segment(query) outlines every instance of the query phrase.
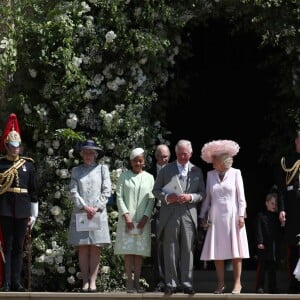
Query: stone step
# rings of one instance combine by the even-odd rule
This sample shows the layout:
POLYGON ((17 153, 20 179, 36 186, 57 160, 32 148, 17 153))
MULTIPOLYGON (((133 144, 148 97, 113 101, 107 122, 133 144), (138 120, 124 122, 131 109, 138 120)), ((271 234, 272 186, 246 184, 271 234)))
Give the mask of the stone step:
POLYGON ((161 293, 146 293, 140 294, 136 293, 132 294, 127 294, 126 292, 122 292, 114 293, 116 292, 106 293, 58 293, 36 292, 26 292, 22 293, 18 292, 7 292, 9 293, 0 292, 0 299, 7 300, 78 300, 133 300, 131 299, 140 300, 153 300, 168 299, 184 300, 188 299, 199 300, 268 300, 292 300, 299 299, 299 295, 287 294, 276 295, 268 294, 250 294, 244 293, 237 295, 233 295, 229 293, 222 294, 216 295, 209 293, 197 293, 194 295, 186 295, 182 293, 174 294, 170 296, 166 296, 161 293))
MULTIPOLYGON (((197 292, 202 293, 209 293, 215 290, 217 282, 215 270, 194 270, 194 288, 197 292)), ((256 293, 256 270, 243 270, 241 278, 243 289, 242 287, 243 292, 248 293, 256 293)), ((288 276, 287 271, 277 271, 277 279, 278 289, 280 293, 288 293, 288 276)), ((155 286, 154 287, 153 273, 152 268, 143 268, 143 275, 147 281, 149 285, 149 291, 154 290, 155 286)), ((233 271, 225 271, 226 292, 231 292, 233 285, 233 271)), ((266 292, 267 290, 267 277, 266 279, 266 292)))

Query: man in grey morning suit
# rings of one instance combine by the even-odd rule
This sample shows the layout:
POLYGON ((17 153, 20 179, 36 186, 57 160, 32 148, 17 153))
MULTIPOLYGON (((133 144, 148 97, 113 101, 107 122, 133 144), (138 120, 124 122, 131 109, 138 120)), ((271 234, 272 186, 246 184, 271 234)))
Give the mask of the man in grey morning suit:
POLYGON ((179 140, 175 147, 175 151, 177 159, 164 167, 159 173, 156 179, 153 190, 153 195, 161 201, 161 206, 159 220, 158 236, 162 239, 165 268, 165 294, 174 294, 178 289, 182 289, 185 294, 194 294, 193 283, 193 262, 194 240, 196 236, 197 226, 197 206, 205 197, 205 187, 202 170, 189 161, 192 155, 192 146, 190 141, 186 140, 179 140))

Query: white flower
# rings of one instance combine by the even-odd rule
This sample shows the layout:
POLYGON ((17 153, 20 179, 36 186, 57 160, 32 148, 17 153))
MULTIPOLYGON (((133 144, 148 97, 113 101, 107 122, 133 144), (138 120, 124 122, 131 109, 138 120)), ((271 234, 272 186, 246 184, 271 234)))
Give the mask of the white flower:
POLYGON ((52 103, 54 107, 58 109, 60 107, 60 103, 57 101, 53 101, 52 103))
POLYGON ((61 274, 64 274, 65 272, 66 271, 64 266, 58 266, 57 268, 57 272, 61 274))
POLYGON ((91 7, 84 1, 82 1, 81 4, 81 6, 84 12, 88 12, 91 11, 91 7))
POLYGON ((60 142, 58 140, 54 140, 52 143, 52 145, 54 149, 58 149, 60 145, 60 142))
POLYGON ((38 141, 36 145, 37 148, 41 148, 43 146, 43 142, 42 141, 38 141))
POLYGON ((40 104, 34 107, 41 120, 45 120, 48 114, 47 109, 43 106, 41 106, 40 104))
POLYGON ((70 112, 69 117, 66 121, 66 125, 70 128, 73 129, 75 129, 77 125, 78 119, 76 115, 77 114, 71 113, 70 112))
POLYGON ((158 128, 162 127, 161 126, 161 125, 160 121, 156 120, 158 121, 155 121, 154 126, 158 128))
POLYGON ((45 263, 50 264, 48 265, 53 265, 54 264, 54 260, 53 257, 49 256, 46 256, 45 259, 45 263))
POLYGON ((45 253, 47 254, 45 255, 51 256, 53 254, 53 250, 51 249, 46 249, 45 253))
POLYGON ((114 32, 115 31, 111 31, 107 32, 105 36, 107 44, 108 43, 112 43, 113 41, 117 36, 114 32))
POLYGON ((55 216, 55 221, 58 223, 63 224, 65 220, 65 218, 63 214, 59 214, 61 215, 55 216))
POLYGON ((9 40, 5 37, 1 40, 0 44, 0 48, 2 49, 5 49, 9 43, 9 40))
POLYGON ((70 177, 69 170, 67 169, 58 169, 57 168, 56 173, 60 178, 65 179, 70 177))
POLYGON ((29 73, 32 78, 36 78, 37 74, 37 71, 34 69, 29 69, 29 73))
POLYGON ((48 154, 49 155, 53 155, 54 153, 54 149, 52 148, 48 148, 48 152, 47 150, 48 154))
POLYGON ((39 263, 41 263, 45 262, 45 255, 44 254, 38 257, 36 257, 35 261, 39 263))
POLYGON ((142 58, 139 60, 139 64, 143 65, 147 62, 147 58, 142 58))
POLYGON ((104 77, 102 74, 96 74, 92 80, 91 84, 95 87, 100 86, 102 81, 103 81, 104 77))
POLYGON ((112 150, 115 148, 115 143, 111 142, 110 142, 108 143, 107 144, 107 149, 112 150))
POLYGON ((68 271, 70 274, 75 274, 76 272, 76 271, 75 267, 70 267, 69 266, 68 271))
POLYGON ((54 195, 55 200, 56 199, 60 199, 61 197, 61 192, 60 191, 56 191, 54 195))
POLYGON ((74 158, 73 152, 74 154, 74 149, 70 149, 68 152, 69 159, 70 158, 74 158))
POLYGON ((110 267, 108 266, 103 266, 101 269, 101 273, 108 274, 110 271, 110 267))
POLYGON ((90 61, 90 57, 89 56, 81 55, 82 61, 86 66, 90 61))
POLYGON ((53 206, 50 210, 51 214, 55 216, 60 215, 62 210, 61 209, 60 207, 56 205, 57 206, 53 206))
POLYGON ((108 83, 106 84, 108 88, 109 89, 113 91, 117 91, 119 87, 118 86, 116 82, 114 81, 108 81, 110 82, 106 82, 108 83))
POLYGON ((73 63, 77 68, 81 65, 82 61, 82 58, 77 57, 73 57, 73 63))
POLYGON ((110 218, 115 219, 117 219, 118 215, 118 212, 116 211, 112 211, 110 214, 110 218))
POLYGON ((55 259, 56 263, 59 264, 63 262, 63 256, 59 255, 61 256, 57 256, 55 259))
POLYGON ((72 285, 74 285, 76 281, 74 276, 70 275, 72 276, 70 276, 67 278, 67 282, 72 285))
POLYGON ((105 116, 105 120, 108 124, 109 123, 113 120, 113 115, 111 113, 107 113, 105 116))
POLYGON ((26 114, 31 114, 32 110, 29 108, 28 104, 25 103, 23 106, 24 112, 26 114))

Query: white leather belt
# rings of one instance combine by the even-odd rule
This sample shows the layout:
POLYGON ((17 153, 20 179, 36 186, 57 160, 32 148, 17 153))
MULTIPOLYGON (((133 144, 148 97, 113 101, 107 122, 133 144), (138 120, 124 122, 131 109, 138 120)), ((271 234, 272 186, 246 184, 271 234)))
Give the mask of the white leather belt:
POLYGON ((290 186, 287 186, 287 191, 298 190, 300 190, 300 187, 298 188, 292 185, 288 185, 290 186))
POLYGON ((24 188, 12 187, 14 188, 9 188, 8 187, 7 192, 22 193, 28 193, 28 190, 24 188))

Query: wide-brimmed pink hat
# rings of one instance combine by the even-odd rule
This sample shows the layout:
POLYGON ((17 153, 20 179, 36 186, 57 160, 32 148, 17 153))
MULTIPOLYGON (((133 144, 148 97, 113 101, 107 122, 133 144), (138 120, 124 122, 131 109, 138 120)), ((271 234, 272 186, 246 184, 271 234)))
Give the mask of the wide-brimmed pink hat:
POLYGON ((201 153, 201 157, 204 161, 208 163, 212 163, 212 157, 216 155, 227 154, 231 156, 232 157, 236 155, 239 151, 240 147, 237 143, 231 140, 216 140, 205 144, 202 148, 201 153))

